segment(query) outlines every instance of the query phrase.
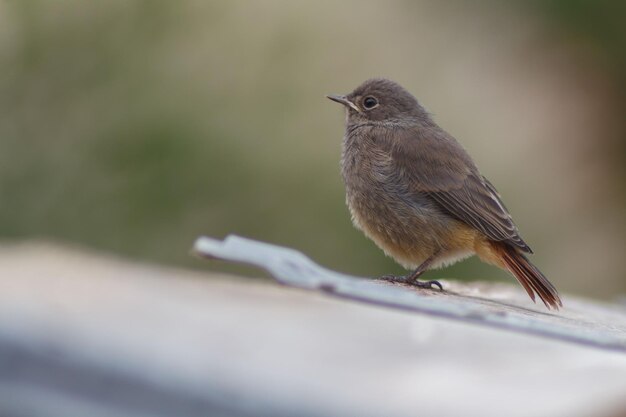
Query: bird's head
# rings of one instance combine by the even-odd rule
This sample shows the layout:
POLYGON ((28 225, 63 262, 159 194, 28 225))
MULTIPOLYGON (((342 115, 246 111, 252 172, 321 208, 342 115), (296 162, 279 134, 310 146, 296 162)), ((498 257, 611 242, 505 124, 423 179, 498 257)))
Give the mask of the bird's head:
POLYGON ((419 104, 415 97, 394 81, 381 78, 374 78, 366 81, 349 94, 345 95, 329 95, 326 97, 345 106, 347 113, 347 124, 351 125, 375 122, 405 122, 425 120, 431 120, 428 114, 419 104))

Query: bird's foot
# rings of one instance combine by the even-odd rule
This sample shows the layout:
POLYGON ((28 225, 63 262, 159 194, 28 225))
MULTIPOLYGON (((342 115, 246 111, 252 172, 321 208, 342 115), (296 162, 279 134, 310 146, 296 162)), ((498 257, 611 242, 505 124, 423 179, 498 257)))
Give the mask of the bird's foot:
POLYGON ((386 275, 379 277, 379 279, 391 282, 395 282, 408 284, 419 288, 432 289, 438 287, 440 291, 443 291, 443 288, 440 282, 436 280, 422 281, 415 278, 411 275, 402 276, 390 275, 386 275))

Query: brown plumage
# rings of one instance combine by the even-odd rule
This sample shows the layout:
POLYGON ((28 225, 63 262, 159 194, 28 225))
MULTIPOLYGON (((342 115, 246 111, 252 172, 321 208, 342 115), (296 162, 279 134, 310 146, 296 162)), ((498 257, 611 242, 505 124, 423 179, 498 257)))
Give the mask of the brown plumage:
POLYGON ((422 287, 442 286, 437 281, 421 282, 416 278, 427 270, 455 262, 476 253, 483 261, 496 265, 511 272, 534 300, 536 293, 548 308, 558 309, 562 304, 556 289, 535 266, 530 263, 524 254, 533 252, 522 238, 494 186, 481 175, 471 158, 456 140, 437 125, 411 94, 394 82, 382 78, 367 81, 346 96, 328 96, 346 107, 346 132, 344 137, 342 155, 342 174, 346 187, 346 199, 355 226, 360 229, 390 256, 407 268, 417 268, 407 277, 386 276, 390 280, 407 282, 422 287))

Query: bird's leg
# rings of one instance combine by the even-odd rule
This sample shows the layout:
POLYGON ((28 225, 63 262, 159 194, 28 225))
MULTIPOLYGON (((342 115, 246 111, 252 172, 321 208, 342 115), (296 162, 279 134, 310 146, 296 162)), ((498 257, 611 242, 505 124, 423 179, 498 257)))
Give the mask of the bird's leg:
POLYGON ((419 265, 411 274, 404 276, 386 275, 379 278, 381 279, 393 282, 400 282, 405 283, 416 286, 420 288, 425 288, 432 289, 436 286, 441 290, 443 290, 442 286, 439 282, 435 280, 425 281, 419 281, 418 278, 420 276, 427 270, 438 254, 439 253, 435 253, 419 265))

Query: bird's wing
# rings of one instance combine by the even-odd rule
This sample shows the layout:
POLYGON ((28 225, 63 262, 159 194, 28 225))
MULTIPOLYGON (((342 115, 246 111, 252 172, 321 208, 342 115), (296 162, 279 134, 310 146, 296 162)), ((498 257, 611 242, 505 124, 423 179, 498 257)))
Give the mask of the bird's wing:
POLYGON ((375 136, 382 138, 381 143, 390 156, 396 173, 409 181, 409 192, 421 193, 430 196, 442 209, 457 219, 484 233, 491 240, 508 242, 526 252, 532 253, 530 247, 523 241, 512 219, 494 186, 480 174, 467 153, 456 140, 438 128, 422 129, 398 129, 375 136))

